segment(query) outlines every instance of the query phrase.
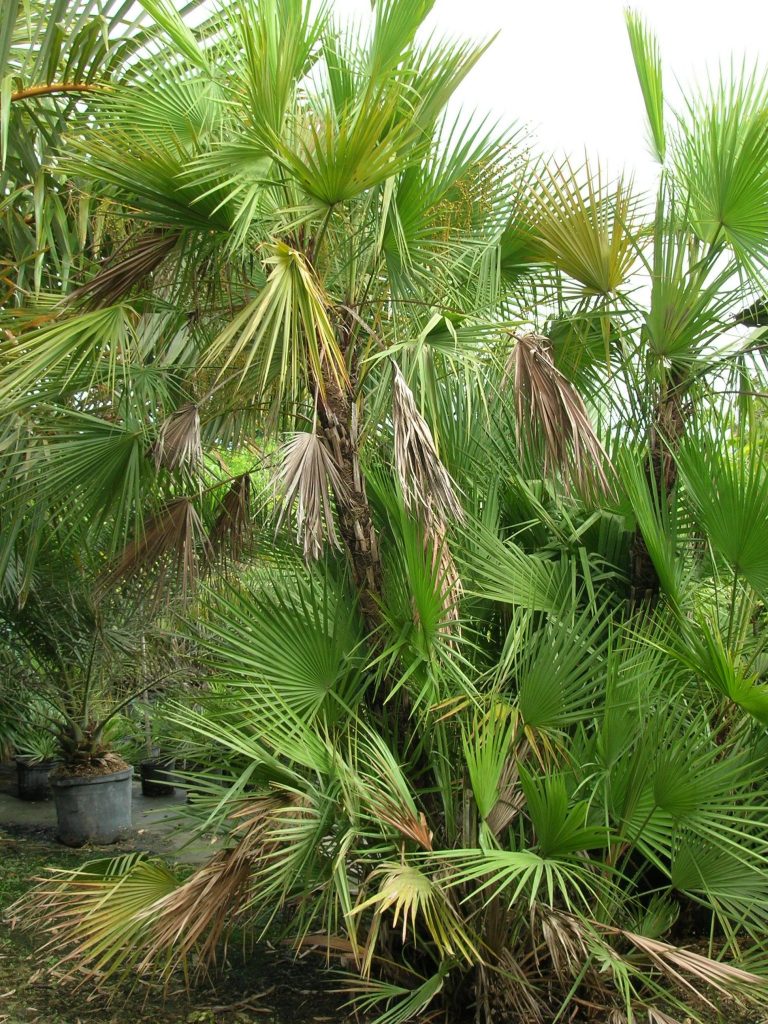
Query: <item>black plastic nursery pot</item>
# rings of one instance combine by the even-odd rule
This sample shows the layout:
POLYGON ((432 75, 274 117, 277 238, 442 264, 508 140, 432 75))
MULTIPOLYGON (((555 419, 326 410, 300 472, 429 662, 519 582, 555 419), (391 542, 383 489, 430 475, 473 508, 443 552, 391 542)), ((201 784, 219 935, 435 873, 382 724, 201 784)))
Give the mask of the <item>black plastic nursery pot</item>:
POLYGON ((146 797, 160 797, 172 795, 175 790, 173 775, 175 768, 175 758, 158 758, 142 761, 140 765, 140 771, 142 795, 146 797))
POLYGON ((57 761, 30 762, 22 758, 16 758, 18 797, 26 801, 39 801, 49 799, 51 795, 51 788, 49 782, 49 773, 56 767, 57 761))
POLYGON ((133 769, 128 767, 108 774, 80 776, 57 774, 50 779, 56 807, 58 826, 57 838, 66 845, 76 847, 89 843, 110 844, 125 836, 131 827, 131 798, 133 769))

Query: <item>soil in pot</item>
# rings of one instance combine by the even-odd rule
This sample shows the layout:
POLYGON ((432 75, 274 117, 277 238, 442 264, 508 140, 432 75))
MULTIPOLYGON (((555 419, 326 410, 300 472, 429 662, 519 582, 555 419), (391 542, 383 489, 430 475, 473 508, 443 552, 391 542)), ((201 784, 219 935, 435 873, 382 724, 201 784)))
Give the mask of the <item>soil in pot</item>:
POLYGON ((175 758, 157 758, 143 761, 140 765, 142 795, 146 797, 159 797, 172 795, 175 791, 173 773, 175 769, 175 758))
POLYGON ((111 844, 124 837, 131 830, 131 797, 133 769, 129 766, 106 773, 87 772, 81 771, 75 775, 70 768, 61 766, 50 778, 57 814, 59 840, 66 845, 76 847, 89 843, 102 844, 111 844))
POLYGON ((16 758, 18 794, 20 799, 28 801, 39 801, 48 799, 52 796, 49 781, 49 773, 58 766, 55 761, 29 762, 22 758, 16 758))

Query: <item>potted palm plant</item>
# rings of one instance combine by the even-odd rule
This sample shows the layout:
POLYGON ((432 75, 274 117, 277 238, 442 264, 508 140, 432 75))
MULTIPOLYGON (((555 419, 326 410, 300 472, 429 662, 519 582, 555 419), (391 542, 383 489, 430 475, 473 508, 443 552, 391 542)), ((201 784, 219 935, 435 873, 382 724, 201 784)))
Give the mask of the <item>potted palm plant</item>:
MULTIPOLYGON (((140 694, 154 689, 163 677, 156 645, 147 641, 146 625, 134 606, 124 612, 117 606, 94 602, 91 589, 74 576, 65 583, 59 578, 31 595, 22 608, 1 606, 11 640, 2 650, 11 670, 28 680, 39 704, 47 709, 46 756, 58 761, 49 778, 56 807, 58 839, 68 846, 114 843, 130 829, 133 769, 118 751, 119 741, 114 728, 122 713, 140 694)), ((29 734, 23 753, 42 755, 41 732, 29 734)))
POLYGON ((176 735, 164 712, 163 704, 155 701, 146 700, 132 704, 127 720, 127 739, 120 752, 139 768, 142 795, 149 798, 169 796, 175 792, 174 773, 182 739, 176 735))
POLYGON ((14 746, 17 777, 17 791, 20 799, 30 801, 44 800, 51 798, 51 788, 49 782, 49 775, 58 765, 59 748, 56 736, 38 702, 32 715, 16 729, 14 740, 14 746))

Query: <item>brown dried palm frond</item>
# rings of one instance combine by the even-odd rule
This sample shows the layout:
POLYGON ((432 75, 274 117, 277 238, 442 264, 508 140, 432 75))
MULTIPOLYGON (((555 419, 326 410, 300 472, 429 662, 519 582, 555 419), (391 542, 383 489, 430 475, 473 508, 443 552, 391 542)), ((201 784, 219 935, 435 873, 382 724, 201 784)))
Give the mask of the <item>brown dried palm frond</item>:
POLYGON ((211 547, 214 552, 225 552, 230 558, 237 558, 241 552, 245 535, 250 524, 250 511, 251 479, 249 473, 243 473, 233 480, 221 503, 221 509, 209 536, 211 547))
MULTIPOLYGON (((531 908, 531 919, 532 929, 540 932, 554 973, 560 982, 566 983, 579 975, 590 956, 590 952, 585 937, 577 919, 570 915, 558 912, 541 904, 534 903, 531 908)), ((534 947, 534 953, 538 964, 539 956, 534 947)))
POLYGON ((98 308, 113 305, 130 292, 133 287, 139 283, 157 268, 176 245, 179 239, 179 232, 167 232, 153 231, 139 237, 127 252, 120 250, 107 259, 102 267, 90 281, 72 293, 70 301, 87 299, 90 306, 98 308))
POLYGON ((508 757, 504 765, 499 781, 499 796, 487 818, 487 826, 494 835, 499 836, 512 822, 519 814, 525 805, 525 796, 520 785, 518 768, 525 752, 529 749, 526 742, 517 747, 513 754, 508 757))
POLYGON ((320 436, 312 432, 297 432, 289 437, 279 452, 279 467, 276 479, 280 508, 277 525, 278 530, 295 505, 297 540, 302 541, 305 559, 320 558, 326 541, 338 549, 340 545, 335 526, 331 498, 331 492, 341 501, 345 500, 346 489, 330 450, 320 436))
POLYGON ((172 892, 146 909, 142 914, 151 924, 139 970, 149 970, 160 965, 166 978, 176 967, 187 962, 194 952, 199 974, 216 963, 220 942, 226 939, 239 918, 248 911, 253 899, 252 882, 259 867, 276 846, 270 831, 276 815, 295 803, 293 795, 276 794, 249 800, 229 816, 235 824, 231 834, 237 844, 230 849, 219 851, 172 892))
POLYGON ((648 957, 655 967, 671 982, 689 991, 717 1013, 717 1007, 703 994, 702 985, 725 996, 747 995, 754 998, 761 990, 764 998, 768 995, 768 979, 727 963, 715 960, 687 949, 621 929, 609 929, 612 933, 620 935, 648 957))
POLYGON ((144 914, 151 923, 146 949, 138 967, 139 971, 148 971, 162 962, 162 973, 167 976, 195 952, 198 970, 201 974, 216 962, 220 941, 228 935, 239 910, 247 902, 250 878, 253 868, 250 856, 241 848, 249 844, 245 837, 237 847, 218 852, 174 891, 145 910, 144 914))
POLYGON ((433 833, 429 826, 424 813, 414 810, 403 803, 398 801, 382 790, 376 790, 371 787, 367 792, 367 798, 371 808, 378 819, 391 825, 403 835, 414 840, 423 849, 429 851, 433 849, 433 833))
POLYGON ((583 401, 572 384, 555 366, 550 342, 547 338, 534 334, 517 336, 505 370, 505 379, 512 374, 514 380, 516 425, 518 444, 522 446, 526 434, 542 439, 544 447, 544 470, 546 474, 560 473, 567 488, 572 481, 583 494, 598 492, 610 493, 611 487, 606 469, 611 472, 609 459, 596 434, 583 401))
POLYGON ((170 581, 180 584, 183 597, 193 587, 199 575, 200 551, 206 556, 210 547, 199 515, 190 497, 185 496, 174 499, 158 512, 152 514, 145 520, 141 534, 128 544, 114 566, 101 577, 99 593, 121 581, 135 580, 141 582, 152 581, 158 599, 170 581))
POLYGON ((291 794, 252 799, 231 817, 238 821, 233 833, 237 845, 215 854, 182 882, 160 861, 137 853, 125 856, 117 870, 99 861, 73 869, 51 869, 10 911, 14 923, 35 922, 49 938, 43 948, 59 957, 57 967, 71 965, 72 969, 64 978, 101 982, 128 972, 151 973, 167 982, 179 967, 188 978, 190 964, 202 975, 216 962, 222 939, 224 946, 233 926, 247 914, 253 901, 253 884, 259 869, 276 846, 271 833, 275 815, 297 802, 291 794))
POLYGON ((191 472, 197 472, 202 468, 203 456, 201 438, 199 409, 195 403, 186 403, 164 420, 151 450, 157 468, 164 467, 170 470, 185 468, 191 472))
POLYGON ((680 1021, 661 1010, 655 1007, 647 1006, 648 1024, 680 1024, 680 1021))
POLYGON ((427 523, 433 517, 445 523, 450 519, 462 521, 464 517, 463 510, 454 490, 453 482, 439 458, 430 428, 418 410, 413 394, 399 368, 393 361, 393 403, 392 412, 394 439, 395 464, 406 507, 410 510, 417 510, 425 515, 427 523))

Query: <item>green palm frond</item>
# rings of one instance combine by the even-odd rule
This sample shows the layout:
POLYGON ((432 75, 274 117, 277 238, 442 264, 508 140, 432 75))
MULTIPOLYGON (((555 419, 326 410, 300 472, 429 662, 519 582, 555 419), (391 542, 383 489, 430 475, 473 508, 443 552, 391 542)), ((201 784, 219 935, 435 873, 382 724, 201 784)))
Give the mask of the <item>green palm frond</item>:
POLYGON ((424 145, 422 138, 409 120, 398 119, 397 115, 403 101, 400 91, 390 86, 378 90, 369 86, 350 108, 337 113, 327 108, 314 108, 306 119, 299 120, 292 126, 293 144, 277 140, 272 151, 274 157, 312 199, 330 208, 353 198, 391 178, 421 154, 417 144, 424 145))
POLYGON ((144 945, 152 929, 154 907, 163 899, 175 891, 179 883, 175 875, 159 860, 146 858, 143 854, 128 854, 117 858, 90 862, 75 870, 53 869, 24 899, 24 913, 32 908, 49 924, 46 930, 51 942, 64 947, 68 954, 64 961, 79 973, 85 972, 87 976, 111 977, 136 968, 141 959, 144 945))
POLYGON ((267 579, 254 590, 241 589, 218 595, 211 593, 207 601, 207 612, 202 642, 211 667, 217 675, 230 680, 235 692, 254 705, 254 709, 273 700, 275 693, 289 707, 309 722, 322 713, 333 717, 360 701, 365 684, 361 656, 356 649, 362 638, 357 618, 342 587, 325 577, 319 580, 311 574, 297 574, 292 577, 267 579))
POLYGON ((588 805, 586 801, 575 801, 571 806, 564 777, 558 773, 536 778, 521 767, 520 780, 525 799, 525 806, 533 825, 538 850, 543 857, 566 857, 574 853, 594 848, 607 848, 609 836, 607 829, 588 824, 588 805))
POLYGON ((645 106, 650 136, 651 151, 660 164, 664 163, 666 151, 666 141, 664 119, 664 100, 662 82, 662 67, 657 39, 648 29, 639 13, 628 8, 625 12, 625 19, 635 66, 645 106))
POLYGON ((615 294, 628 280, 636 261, 634 235, 639 230, 640 212, 639 198, 633 193, 632 184, 620 178, 614 182, 607 181, 601 167, 594 169, 587 160, 581 168, 574 168, 568 161, 544 172, 536 198, 535 228, 541 249, 547 260, 582 287, 586 295, 606 298, 615 294))
POLYGON ((674 140, 673 163, 676 175, 691 200, 691 221, 699 237, 711 246, 724 243, 730 247, 748 273, 764 269, 768 255, 765 241, 768 230, 768 170, 768 139, 766 132, 766 82, 756 70, 750 73, 743 69, 741 75, 722 74, 710 86, 709 91, 690 100, 685 115, 679 118, 674 140))
POLYGON ((0 351, 0 398, 23 405, 34 403, 39 393, 37 389, 49 387, 57 395, 65 394, 75 387, 91 386, 97 376, 114 386, 117 377, 125 372, 123 364, 132 362, 136 357, 138 346, 135 330, 136 319, 134 311, 126 305, 117 305, 67 318, 43 317, 41 326, 23 324, 18 334, 12 331, 10 340, 3 342, 0 351))
POLYGON ((353 997, 354 1005, 363 1012, 375 1010, 383 1004, 386 1008, 375 1019, 377 1024, 405 1024, 424 1012, 443 988, 446 973, 449 969, 446 962, 437 973, 410 989, 399 985, 377 979, 351 979, 345 988, 353 997))
POLYGON ((285 120, 292 106, 297 89, 318 56, 319 45, 327 31, 327 9, 323 3, 313 15, 306 0, 271 0, 265 3, 246 0, 233 6, 233 25, 235 37, 245 60, 238 68, 246 94, 248 119, 255 129, 253 139, 273 143, 282 133, 285 120))
POLYGON ((725 559, 736 575, 745 578, 758 594, 765 596, 768 592, 768 475, 762 447, 740 448, 733 452, 724 452, 721 444, 702 432, 680 451, 679 462, 687 493, 693 503, 696 517, 708 540, 718 555, 725 559))
POLYGON ((650 269, 652 274, 650 306, 644 315, 643 340, 657 359, 668 360, 676 367, 705 357, 715 338, 730 328, 740 293, 734 282, 734 267, 730 261, 715 260, 715 254, 704 257, 690 246, 690 238, 680 225, 685 213, 674 190, 664 185, 659 192, 653 229, 653 251, 650 269))
POLYGON ((674 604, 679 605, 682 599, 683 587, 683 565, 677 557, 677 543, 680 524, 675 514, 677 510, 668 506, 668 496, 659 494, 654 480, 648 478, 643 461, 636 452, 626 449, 620 455, 617 469, 622 486, 629 500, 637 527, 652 561, 663 591, 674 604))
POLYGON ((517 771, 509 771, 509 762, 512 756, 513 741, 516 737, 517 725, 514 716, 509 713, 510 709, 498 703, 491 703, 490 708, 481 716, 476 714, 470 730, 464 730, 462 738, 464 757, 478 810, 482 818, 489 819, 502 796, 502 788, 509 785, 517 771))
POLYGON ((520 900, 525 902, 526 908, 535 902, 552 907, 561 901, 568 910, 580 909, 584 911, 593 906, 606 884, 590 873, 586 864, 573 859, 543 857, 530 850, 478 849, 464 849, 453 851, 441 851, 428 855, 435 865, 448 869, 447 884, 450 888, 471 886, 472 897, 481 897, 487 904, 498 898, 503 900, 505 906, 510 909, 520 900))
POLYGON ((527 553, 513 541, 503 541, 485 525, 474 523, 467 526, 463 550, 459 554, 459 564, 467 568, 465 577, 467 590, 481 597, 514 605, 534 611, 554 612, 560 607, 564 590, 570 586, 571 569, 567 561, 553 561, 539 555, 527 553))
POLYGON ((326 376, 338 387, 346 379, 347 371, 329 315, 328 302, 321 285, 304 255, 281 242, 269 247, 265 260, 268 275, 266 286, 228 325, 211 344, 204 356, 203 365, 218 365, 220 378, 228 367, 238 370, 241 382, 252 369, 258 388, 276 387, 280 399, 284 396, 298 397, 311 379, 324 391, 326 376))
POLYGON ((391 926, 400 930, 402 942, 414 937, 421 922, 442 956, 463 958, 472 961, 481 960, 481 955, 475 946, 463 920, 444 889, 415 863, 384 863, 367 879, 368 885, 377 884, 377 891, 357 904, 352 913, 356 915, 373 908, 374 914, 368 941, 369 959, 364 965, 365 974, 370 971, 370 955, 385 914, 392 913, 391 926))
MULTIPOLYGON (((64 521, 67 509, 78 508, 83 523, 93 536, 101 535, 111 556, 127 545, 130 537, 142 530, 144 497, 153 475, 152 465, 147 456, 147 439, 141 427, 109 423, 95 416, 73 412, 57 418, 56 431, 47 431, 44 436, 32 436, 20 453, 26 461, 25 488, 33 481, 40 500, 45 503, 53 516, 64 521)), ((12 508, 24 495, 6 486, 3 498, 12 508)))

